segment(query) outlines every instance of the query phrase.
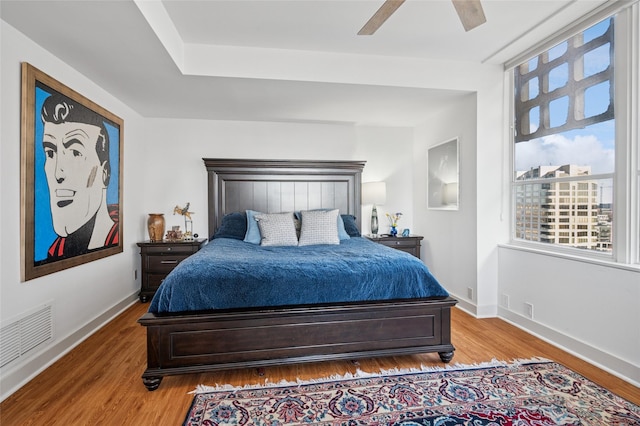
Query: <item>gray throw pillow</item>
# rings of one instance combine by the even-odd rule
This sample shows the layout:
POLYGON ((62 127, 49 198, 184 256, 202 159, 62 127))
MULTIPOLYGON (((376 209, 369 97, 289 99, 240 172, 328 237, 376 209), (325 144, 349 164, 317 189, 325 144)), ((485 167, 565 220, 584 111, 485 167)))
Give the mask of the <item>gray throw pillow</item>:
POLYGON ((298 246, 298 241, 294 221, 293 213, 277 213, 273 214, 259 214, 255 215, 255 220, 257 221, 261 237, 260 245, 265 246, 298 246))
POLYGON ((301 228, 300 237, 298 245, 301 246, 309 245, 330 244, 335 245, 340 244, 340 240, 338 234, 337 218, 339 213, 338 209, 327 211, 318 210, 308 211, 301 211, 301 228))

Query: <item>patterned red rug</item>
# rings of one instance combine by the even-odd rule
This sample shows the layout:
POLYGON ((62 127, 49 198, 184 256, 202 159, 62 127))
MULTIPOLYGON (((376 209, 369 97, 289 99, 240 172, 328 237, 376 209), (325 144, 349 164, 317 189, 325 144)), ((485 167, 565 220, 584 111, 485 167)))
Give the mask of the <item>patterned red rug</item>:
POLYGON ((529 360, 510 364, 497 362, 480 366, 455 366, 437 370, 413 372, 387 372, 375 375, 359 372, 354 376, 307 382, 240 388, 222 387, 210 388, 200 386, 183 425, 354 425, 448 426, 453 425, 640 425, 640 407, 614 394, 561 365, 544 360, 529 360))

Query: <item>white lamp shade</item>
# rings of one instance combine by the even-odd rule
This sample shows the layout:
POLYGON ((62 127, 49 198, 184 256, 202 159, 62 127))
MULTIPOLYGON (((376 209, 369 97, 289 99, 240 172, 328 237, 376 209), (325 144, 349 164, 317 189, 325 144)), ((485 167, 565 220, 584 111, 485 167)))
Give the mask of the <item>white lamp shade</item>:
POLYGON ((381 205, 386 202, 386 182, 368 182, 362 184, 362 204, 368 204, 381 205))

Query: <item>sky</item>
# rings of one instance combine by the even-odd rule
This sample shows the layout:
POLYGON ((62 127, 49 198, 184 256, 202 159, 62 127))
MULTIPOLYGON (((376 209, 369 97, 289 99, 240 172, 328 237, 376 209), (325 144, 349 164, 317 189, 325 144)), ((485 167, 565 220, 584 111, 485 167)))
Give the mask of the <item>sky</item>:
POLYGON ((529 141, 516 143, 516 156, 515 171, 523 171, 540 166, 570 164, 591 166, 591 174, 612 173, 614 169, 615 152, 609 137, 613 135, 613 125, 612 120, 587 127, 578 131, 573 131, 562 134, 551 135, 529 141))

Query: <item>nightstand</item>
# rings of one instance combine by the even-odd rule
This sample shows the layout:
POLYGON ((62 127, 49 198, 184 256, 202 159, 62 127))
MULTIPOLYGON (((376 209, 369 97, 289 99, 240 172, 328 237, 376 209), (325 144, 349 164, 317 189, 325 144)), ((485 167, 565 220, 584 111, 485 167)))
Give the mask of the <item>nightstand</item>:
POLYGON ((141 261, 141 290, 139 294, 140 301, 144 303, 148 301, 154 294, 168 273, 172 271, 180 262, 199 250, 204 244, 207 239, 201 238, 191 241, 173 240, 153 241, 155 242, 147 241, 136 243, 140 247, 141 261))
POLYGON ((420 251, 422 236, 415 235, 411 235, 407 237, 397 236, 399 237, 382 236, 380 235, 376 237, 369 235, 365 235, 366 238, 389 247, 404 251, 420 259, 420 251))

